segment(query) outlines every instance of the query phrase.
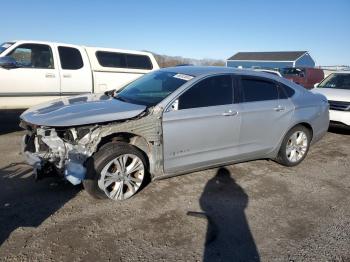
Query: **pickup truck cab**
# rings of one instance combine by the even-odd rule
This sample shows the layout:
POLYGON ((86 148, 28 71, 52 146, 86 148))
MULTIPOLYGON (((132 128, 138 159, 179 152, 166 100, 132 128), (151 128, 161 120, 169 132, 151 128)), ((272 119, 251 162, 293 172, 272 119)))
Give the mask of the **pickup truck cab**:
POLYGON ((324 78, 324 73, 322 69, 318 68, 282 68, 280 71, 283 77, 288 79, 306 88, 307 89, 312 89, 316 83, 317 83, 321 82, 324 78))
POLYGON ((123 86, 135 80, 141 76, 153 70, 160 69, 153 55, 147 52, 105 48, 89 47, 59 43, 35 41, 22 41, 13 41, 4 43, 0 45, 0 109, 17 109, 28 108, 32 106, 58 98, 85 93, 99 93, 115 89, 117 90, 123 86))

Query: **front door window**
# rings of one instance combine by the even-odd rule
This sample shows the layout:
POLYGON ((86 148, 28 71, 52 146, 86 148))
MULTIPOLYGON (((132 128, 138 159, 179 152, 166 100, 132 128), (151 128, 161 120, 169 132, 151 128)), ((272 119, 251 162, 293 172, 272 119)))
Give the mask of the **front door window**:
POLYGON ((54 65, 52 53, 51 49, 48 45, 36 44, 23 44, 15 48, 8 56, 14 58, 19 66, 25 68, 50 69, 54 69, 54 65))

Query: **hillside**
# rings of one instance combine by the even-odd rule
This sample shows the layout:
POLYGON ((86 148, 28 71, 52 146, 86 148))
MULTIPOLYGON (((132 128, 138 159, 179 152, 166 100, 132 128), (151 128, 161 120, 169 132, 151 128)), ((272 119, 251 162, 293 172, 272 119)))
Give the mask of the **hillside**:
POLYGON ((176 66, 177 65, 184 64, 212 66, 223 66, 225 65, 225 61, 221 60, 209 59, 200 59, 186 58, 179 56, 174 56, 162 55, 154 53, 153 54, 158 63, 161 68, 166 67, 176 66))

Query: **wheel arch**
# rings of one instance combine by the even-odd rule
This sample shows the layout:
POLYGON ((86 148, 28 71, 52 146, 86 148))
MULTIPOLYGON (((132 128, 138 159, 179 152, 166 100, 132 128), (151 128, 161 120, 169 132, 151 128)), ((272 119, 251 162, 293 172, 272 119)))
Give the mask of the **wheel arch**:
POLYGON ((314 131, 311 124, 305 121, 301 121, 299 122, 293 123, 289 128, 285 130, 285 131, 279 139, 277 146, 274 149, 271 153, 271 158, 275 158, 277 155, 281 147, 283 140, 289 131, 295 127, 299 125, 303 126, 309 130, 310 130, 311 142, 313 137, 314 131))
POLYGON ((279 150, 274 151, 274 157, 273 159, 279 163, 286 166, 294 166, 300 163, 305 157, 310 147, 313 136, 313 129, 311 124, 307 122, 303 121, 299 121, 301 122, 294 123, 285 133, 279 144, 278 149, 279 150), (309 130, 310 137, 310 141, 308 141, 308 146, 305 152, 305 154, 301 159, 297 159, 297 161, 293 163, 289 160, 287 161, 285 156, 286 144, 289 139, 289 135, 292 134, 291 131, 296 132, 292 130, 299 126, 308 130, 309 130))
POLYGON ((296 124, 292 127, 288 130, 290 130, 296 126, 299 125, 303 126, 309 130, 310 132, 311 140, 312 140, 314 132, 312 125, 310 123, 303 121, 305 122, 301 122, 296 124))
POLYGON ((104 146, 109 143, 114 143, 123 142, 131 145, 135 147, 141 151, 144 155, 147 162, 148 169, 149 167, 151 156, 151 146, 147 140, 143 137, 137 134, 132 133, 128 132, 116 132, 118 133, 113 133, 106 136, 102 138, 97 147, 96 151, 98 151, 104 146))

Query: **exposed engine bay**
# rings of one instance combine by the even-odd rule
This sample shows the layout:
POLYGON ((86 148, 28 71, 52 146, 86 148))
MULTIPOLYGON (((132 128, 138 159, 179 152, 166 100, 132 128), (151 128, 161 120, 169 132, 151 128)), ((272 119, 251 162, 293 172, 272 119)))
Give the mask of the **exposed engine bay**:
POLYGON ((104 142, 118 140, 125 141, 137 147, 147 155, 149 160, 150 173, 155 176, 162 174, 161 115, 161 111, 154 111, 153 109, 149 112, 145 112, 134 118, 115 122, 73 127, 53 127, 37 126, 26 122, 22 120, 21 127, 27 130, 27 134, 23 137, 22 151, 28 163, 33 166, 35 175, 38 180, 47 176, 58 175, 67 180, 74 185, 80 184, 84 178, 86 173, 86 168, 85 164, 88 158, 92 156, 104 142))

